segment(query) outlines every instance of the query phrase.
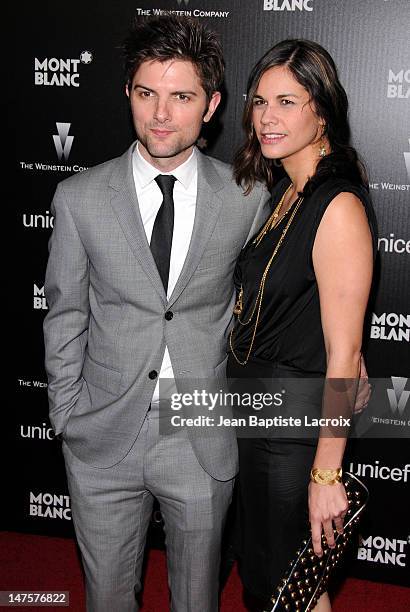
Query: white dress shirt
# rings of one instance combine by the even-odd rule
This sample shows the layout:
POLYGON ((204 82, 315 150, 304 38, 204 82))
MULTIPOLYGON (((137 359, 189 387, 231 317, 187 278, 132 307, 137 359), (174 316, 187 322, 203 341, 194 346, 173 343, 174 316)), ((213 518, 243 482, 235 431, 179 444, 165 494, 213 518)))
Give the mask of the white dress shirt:
MULTIPOLYGON (((160 174, 167 174, 175 176, 176 180, 173 193, 174 205, 174 223, 167 294, 168 300, 171 295, 181 272, 187 255, 194 223, 197 194, 197 161, 195 149, 187 160, 171 172, 161 172, 142 157, 137 144, 133 157, 133 174, 140 212, 148 242, 150 243, 155 219, 163 199, 161 191, 154 179, 160 174)), ((159 402, 159 378, 175 378, 168 350, 166 346, 160 372, 151 402, 159 402)))

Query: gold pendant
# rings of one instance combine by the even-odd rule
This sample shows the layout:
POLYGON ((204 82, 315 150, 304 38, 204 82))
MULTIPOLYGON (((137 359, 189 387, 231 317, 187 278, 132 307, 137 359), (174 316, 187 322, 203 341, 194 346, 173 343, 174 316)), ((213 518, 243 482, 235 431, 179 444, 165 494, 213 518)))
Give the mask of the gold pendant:
POLYGON ((243 310, 243 290, 242 285, 240 291, 238 298, 234 307, 233 312, 234 314, 240 316, 243 310))

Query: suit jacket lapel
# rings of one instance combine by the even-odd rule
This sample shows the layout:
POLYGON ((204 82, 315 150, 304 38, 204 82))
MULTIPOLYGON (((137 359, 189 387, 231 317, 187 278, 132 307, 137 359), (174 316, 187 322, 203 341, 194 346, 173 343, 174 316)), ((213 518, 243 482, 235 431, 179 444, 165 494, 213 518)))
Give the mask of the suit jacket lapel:
POLYGON ((144 270, 159 295, 164 303, 166 302, 166 294, 154 260, 152 255, 140 214, 138 202, 133 175, 132 164, 132 159, 135 143, 118 159, 118 164, 111 177, 110 186, 113 190, 110 203, 132 251, 144 270))
POLYGON ((256 213, 249 232, 246 242, 258 231, 271 213, 271 199, 270 195, 268 191, 265 187, 261 187, 263 196, 263 200, 256 213))
POLYGON ((177 299, 186 286, 200 261, 209 239, 213 231, 221 209, 222 203, 222 199, 218 193, 223 189, 224 184, 210 160, 204 155, 197 151, 198 175, 197 196, 194 225, 189 248, 181 273, 169 300, 168 307, 170 307, 177 299))

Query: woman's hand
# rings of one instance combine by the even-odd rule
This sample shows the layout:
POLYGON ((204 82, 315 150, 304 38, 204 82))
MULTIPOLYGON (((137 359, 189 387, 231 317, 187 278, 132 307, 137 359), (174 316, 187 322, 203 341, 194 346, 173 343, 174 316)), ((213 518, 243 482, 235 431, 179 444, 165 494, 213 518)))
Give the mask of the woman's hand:
POLYGON ((310 482, 309 487, 308 501, 309 505, 309 518, 311 526, 313 547, 314 553, 318 556, 323 556, 321 535, 322 537, 322 530, 330 548, 334 548, 335 544, 333 529, 333 523, 339 534, 343 533, 343 521, 348 508, 348 502, 345 489, 342 483, 336 483, 332 485, 324 485, 310 482))
POLYGON ((360 360, 360 366, 358 386, 357 391, 355 403, 353 410, 353 414, 359 414, 368 404, 370 399, 371 393, 371 386, 368 381, 368 375, 364 359, 362 354, 360 360))

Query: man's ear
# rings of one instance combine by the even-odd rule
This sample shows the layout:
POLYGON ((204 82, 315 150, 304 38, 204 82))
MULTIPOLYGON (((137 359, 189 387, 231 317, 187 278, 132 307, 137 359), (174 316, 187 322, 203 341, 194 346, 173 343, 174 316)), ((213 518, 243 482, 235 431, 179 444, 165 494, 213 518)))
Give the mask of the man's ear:
POLYGON ((204 123, 205 122, 209 122, 219 104, 221 100, 221 93, 217 91, 215 93, 214 91, 208 105, 208 108, 203 118, 204 123))
POLYGON ((128 83, 125 86, 125 91, 126 95, 129 99, 130 96, 130 93, 128 83))

